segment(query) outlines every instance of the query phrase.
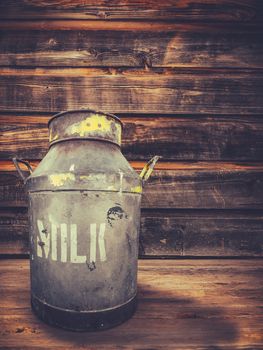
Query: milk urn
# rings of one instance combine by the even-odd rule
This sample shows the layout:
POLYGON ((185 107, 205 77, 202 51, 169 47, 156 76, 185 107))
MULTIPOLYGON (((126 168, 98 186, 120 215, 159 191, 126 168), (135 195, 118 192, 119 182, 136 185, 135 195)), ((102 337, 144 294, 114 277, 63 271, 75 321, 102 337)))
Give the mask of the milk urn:
POLYGON ((25 182, 29 200, 31 299, 32 308, 36 315, 47 323, 67 329, 78 331, 106 329, 121 323, 133 315, 136 307, 138 243, 140 220, 140 207, 142 187, 152 171, 158 157, 154 157, 144 168, 140 176, 136 173, 122 154, 120 149, 122 126, 121 122, 115 115, 89 110, 76 110, 58 113, 49 122, 49 151, 34 171, 26 161, 14 158, 14 163, 19 173, 25 182), (27 179, 20 163, 26 164, 31 174, 27 179))

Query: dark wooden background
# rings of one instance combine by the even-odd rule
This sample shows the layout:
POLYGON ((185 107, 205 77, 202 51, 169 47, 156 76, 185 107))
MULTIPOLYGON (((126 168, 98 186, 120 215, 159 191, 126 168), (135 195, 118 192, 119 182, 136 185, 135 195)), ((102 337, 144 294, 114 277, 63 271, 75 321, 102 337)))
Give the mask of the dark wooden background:
POLYGON ((27 159, 35 167, 48 150, 47 122, 53 114, 62 110, 87 107, 116 113, 124 121, 123 152, 138 171, 150 157, 157 154, 163 157, 145 190, 142 206, 141 256, 263 256, 263 250, 263 53, 263 0, 237 1, 220 0, 112 1, 103 0, 85 1, 67 1, 0 0, 0 187, 0 254, 21 255, 28 253, 27 199, 23 186, 12 165, 11 158, 15 156, 27 159))

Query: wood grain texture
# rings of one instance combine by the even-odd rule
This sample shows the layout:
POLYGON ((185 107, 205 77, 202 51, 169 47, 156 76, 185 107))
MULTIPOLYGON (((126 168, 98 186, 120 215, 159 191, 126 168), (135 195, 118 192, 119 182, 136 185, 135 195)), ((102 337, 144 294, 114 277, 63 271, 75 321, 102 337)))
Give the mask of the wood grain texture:
POLYGON ((8 254, 12 255, 23 254, 28 254, 29 250, 28 239, 28 222, 27 211, 26 209, 14 210, 8 210, 0 209, 0 243, 1 241, 0 250, 0 254, 8 254))
POLYGON ((161 30, 143 29, 136 23, 135 28, 130 30, 120 29, 102 29, 94 31, 94 28, 85 30, 39 30, 39 22, 35 22, 35 29, 23 30, 19 29, 13 30, 21 24, 10 23, 10 29, 2 29, 0 24, 0 65, 9 66, 42 66, 53 67, 57 66, 110 67, 147 67, 232 67, 263 68, 263 45, 262 41, 263 29, 257 27, 253 30, 249 28, 239 28, 215 25, 199 26, 179 25, 172 28, 160 25, 161 30))
POLYGON ((0 111, 41 112, 56 112, 69 109, 89 108, 120 113, 160 113, 173 114, 190 113, 245 114, 262 114, 263 106, 262 92, 263 86, 262 71, 235 71, 229 72, 213 70, 199 70, 193 71, 169 69, 142 70, 108 69, 86 69, 33 69, 23 70, 1 69, 0 92, 2 98, 0 102, 0 111))
MULTIPOLYGON (((261 116, 176 116, 169 117, 165 116, 142 116, 136 115, 131 117, 120 117, 124 125, 122 140, 122 151, 128 160, 144 160, 157 154, 162 156, 162 160, 191 160, 258 161, 263 160, 263 120, 261 116)), ((48 150, 48 134, 47 123, 52 115, 32 115, 0 114, 0 159, 10 159, 14 156, 29 159, 42 159, 48 150)))
MULTIPOLYGON (((32 30, 51 31, 55 30, 64 31, 70 31, 74 30, 85 31, 93 31, 94 36, 96 31, 125 31, 132 32, 151 31, 153 36, 156 33, 181 30, 186 31, 193 29, 198 32, 204 31, 204 27, 208 26, 211 27, 211 23, 188 23, 184 22, 180 23, 173 21, 149 21, 121 20, 108 21, 102 20, 93 21, 85 20, 84 21, 78 20, 33 20, 4 20, 0 22, 0 30, 32 30)), ((261 30, 261 24, 252 22, 248 24, 224 23, 213 23, 211 30, 214 28, 219 28, 223 30, 230 27, 234 33, 239 32, 242 30, 246 32, 256 32, 261 30)))
MULTIPOLYGON (((8 161, 14 156, 30 159, 37 165, 37 160, 43 157, 48 147, 46 123, 51 114, 62 110, 87 107, 118 113, 124 121, 123 152, 137 169, 141 168, 144 160, 158 153, 164 157, 145 190, 143 200, 142 235, 141 254, 150 256, 161 255, 262 256, 262 246, 263 169, 262 165, 263 53, 263 2, 259 0, 169 0, 162 3, 156 0, 115 1, 29 0, 1 0, 0 5, 0 140, 0 170, 0 193, 1 253, 27 253, 26 195, 22 184, 8 161)), ((254 338, 249 338, 255 348, 258 344, 254 338)), ((218 347, 227 347, 228 343, 222 341, 218 347)), ((203 341, 200 347, 210 348, 203 341)), ((185 329, 183 324, 179 324, 179 329, 185 329)), ((173 331, 172 325, 167 334, 173 331)), ((250 329, 247 323, 245 329, 250 329)))
POLYGON ((262 213, 237 211, 214 211, 198 210, 194 211, 188 210, 179 211, 174 210, 166 211, 147 210, 142 212, 141 225, 141 256, 181 256, 185 255, 192 256, 263 256, 263 217, 262 213))
MULTIPOLYGON (((220 163, 216 165, 212 164, 201 163, 196 165, 192 168, 187 164, 182 165, 174 163, 173 170, 155 170, 145 187, 142 203, 142 208, 183 208, 216 209, 259 209, 263 207, 263 169, 262 165, 247 166, 220 163)), ((26 206, 27 202, 23 183, 22 182, 15 171, 4 171, 0 173, 0 196, 1 206, 17 207, 26 206)))
POLYGON ((138 281, 138 296, 139 302, 137 311, 131 320, 113 329, 99 333, 74 333, 47 326, 36 318, 30 310, 29 277, 29 260, 0 260, 0 273, 3 281, 0 286, 1 301, 0 310, 1 335, 0 340, 0 348, 25 349, 46 349, 51 347, 55 349, 116 349, 174 349, 175 343, 177 349, 190 349, 207 350, 213 348, 225 350, 246 349, 263 349, 263 326, 262 302, 263 263, 263 259, 245 260, 194 260, 145 260, 139 261, 138 281))
MULTIPOLYGON (((167 162, 160 160, 155 164, 154 170, 170 170, 186 171, 184 170, 198 171, 206 169, 208 171, 223 171, 221 170, 230 171, 238 171, 255 170, 257 171, 262 168, 260 163, 247 163, 215 162, 167 162)), ((13 160, 0 160, 0 173, 7 171, 12 171, 16 170, 12 161, 13 160)), ((140 172, 145 165, 145 161, 129 161, 130 165, 137 171, 140 172)), ((27 159, 33 169, 34 169, 39 165, 40 160, 33 160, 27 159)), ((21 164, 21 169, 27 171, 27 167, 21 164)))
POLYGON ((163 2, 157 0, 149 1, 140 0, 130 1, 118 0, 110 3, 105 0, 94 1, 82 0, 75 0, 74 2, 70 0, 57 0, 52 2, 44 0, 39 1, 31 0, 22 0, 18 2, 15 0, 2 0, 0 8, 1 19, 23 19, 27 18, 40 19, 62 19, 66 18, 83 19, 102 19, 106 20, 117 19, 140 19, 153 20, 160 19, 165 20, 196 21, 218 21, 245 22, 260 21, 263 16, 262 2, 259 0, 252 0, 248 1, 240 0, 236 1, 222 0, 197 0, 193 2, 192 0, 170 0, 163 2))
MULTIPOLYGON (((242 256, 263 256, 263 215, 259 212, 249 211, 245 212, 241 211, 231 211, 183 210, 143 210, 141 220, 140 245, 140 257, 181 256, 242 256)), ((28 235, 29 229, 26 209, 13 208, 0 210, 0 254, 10 254, 12 255, 29 253, 29 240, 28 235)))

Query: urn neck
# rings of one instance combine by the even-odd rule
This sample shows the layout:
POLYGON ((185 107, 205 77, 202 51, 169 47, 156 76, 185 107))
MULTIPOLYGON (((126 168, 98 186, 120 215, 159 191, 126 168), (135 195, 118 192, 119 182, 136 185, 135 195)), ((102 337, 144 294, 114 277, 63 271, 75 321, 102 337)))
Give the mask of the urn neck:
POLYGON ((90 110, 77 110, 75 111, 69 111, 60 113, 54 116, 49 122, 49 138, 50 146, 56 143, 69 140, 94 140, 110 142, 119 146, 121 145, 122 122, 114 115, 90 110))

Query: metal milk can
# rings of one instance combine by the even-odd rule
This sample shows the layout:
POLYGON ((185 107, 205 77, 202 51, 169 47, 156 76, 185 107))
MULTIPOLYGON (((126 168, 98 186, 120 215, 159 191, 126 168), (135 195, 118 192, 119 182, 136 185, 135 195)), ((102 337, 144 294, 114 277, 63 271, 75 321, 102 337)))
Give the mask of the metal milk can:
POLYGON ((34 172, 27 162, 14 158, 14 164, 25 182, 29 195, 31 299, 32 308, 36 315, 47 323, 67 329, 78 331, 104 329, 121 323, 133 315, 136 305, 138 242, 140 219, 140 205, 143 182, 148 178, 158 158, 154 157, 145 167, 139 177, 120 151, 122 123, 115 115, 89 110, 74 110, 57 114, 49 121, 50 149, 34 172), (20 167, 20 163, 25 163, 32 174, 26 178, 20 167))

